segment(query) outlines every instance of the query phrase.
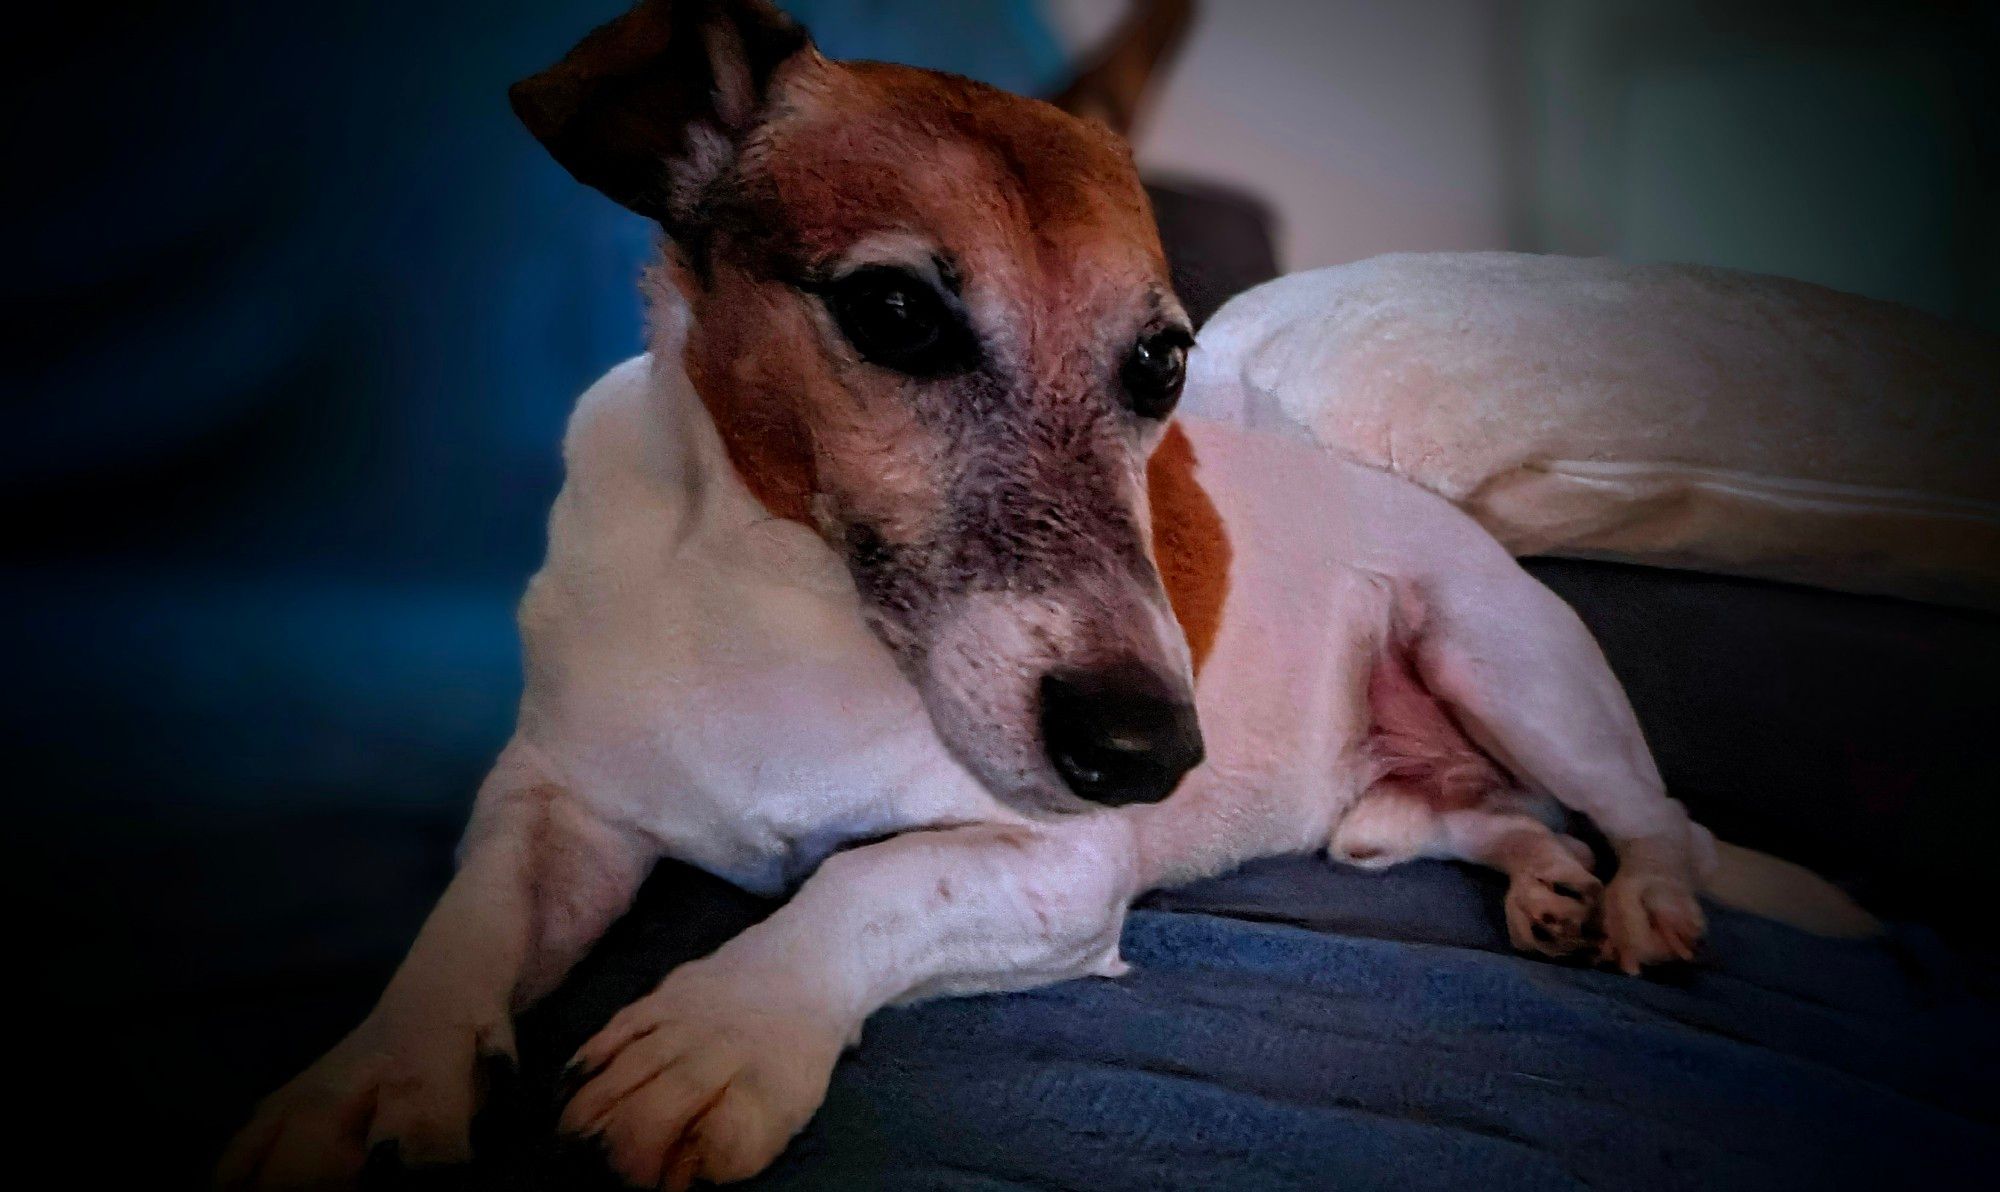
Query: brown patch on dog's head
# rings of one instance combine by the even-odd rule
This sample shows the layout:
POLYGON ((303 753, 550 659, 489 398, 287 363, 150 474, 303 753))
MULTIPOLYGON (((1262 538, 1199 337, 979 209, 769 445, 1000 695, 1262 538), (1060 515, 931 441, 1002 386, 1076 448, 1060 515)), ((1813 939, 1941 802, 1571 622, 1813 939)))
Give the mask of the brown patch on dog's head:
POLYGON ((563 64, 516 87, 516 107, 572 173, 661 222, 669 235, 671 274, 691 313, 684 354, 689 372, 747 486, 776 515, 811 524, 848 563, 872 625, 921 689, 942 736, 995 791, 1046 804, 1059 789, 1037 723, 1044 680, 1055 672, 1142 675, 1150 699, 1187 704, 1192 678, 1177 611, 1206 649, 1221 596, 1206 575, 1228 559, 1183 441, 1171 442, 1149 475, 1191 340, 1127 146, 1107 130, 1046 105, 959 78, 897 66, 826 61, 789 22, 755 0, 655 0, 593 35, 563 64), (1170 612, 1149 539, 1158 533, 1180 598, 1170 612))

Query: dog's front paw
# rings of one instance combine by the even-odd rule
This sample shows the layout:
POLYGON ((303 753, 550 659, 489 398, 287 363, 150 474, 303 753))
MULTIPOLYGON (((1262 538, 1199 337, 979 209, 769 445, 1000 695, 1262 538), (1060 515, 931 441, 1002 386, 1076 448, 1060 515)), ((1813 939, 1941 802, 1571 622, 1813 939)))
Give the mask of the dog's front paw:
POLYGON ((1605 890, 1603 910, 1604 940, 1600 959, 1633 976, 1647 966, 1695 959, 1697 948, 1705 934, 1705 917, 1689 880, 1667 873, 1629 867, 1621 870, 1605 890))
POLYGON ((495 1013, 483 1027, 456 1020, 394 1023, 384 1017, 372 1017, 313 1065, 263 1101, 225 1151, 216 1172, 216 1186, 229 1192, 271 1189, 345 1188, 399 1169, 439 1169, 471 1161, 473 1118, 515 1075, 512 1029, 504 1013, 495 1013))
POLYGON ((617 1176, 635 1187, 683 1189, 697 1178, 721 1183, 747 1178, 767 1168, 822 1103, 833 1067, 854 1029, 792 990, 734 979, 712 959, 684 966, 670 975, 656 991, 621 1012, 577 1054, 570 1067, 570 1082, 581 1083, 563 1111, 560 1128, 570 1139, 595 1147, 617 1176))

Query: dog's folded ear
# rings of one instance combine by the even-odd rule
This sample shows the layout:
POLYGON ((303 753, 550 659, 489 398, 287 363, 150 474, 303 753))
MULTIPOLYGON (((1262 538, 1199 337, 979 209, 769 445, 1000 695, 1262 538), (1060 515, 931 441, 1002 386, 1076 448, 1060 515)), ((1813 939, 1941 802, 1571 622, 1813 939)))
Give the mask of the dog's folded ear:
POLYGON ((737 140, 754 125, 773 76, 781 64, 812 47, 803 28, 764 0, 643 0, 632 10, 591 32, 560 62, 510 88, 509 98, 516 113, 559 163, 578 179, 624 206, 661 222, 672 236, 684 232, 704 189, 733 159, 737 140))

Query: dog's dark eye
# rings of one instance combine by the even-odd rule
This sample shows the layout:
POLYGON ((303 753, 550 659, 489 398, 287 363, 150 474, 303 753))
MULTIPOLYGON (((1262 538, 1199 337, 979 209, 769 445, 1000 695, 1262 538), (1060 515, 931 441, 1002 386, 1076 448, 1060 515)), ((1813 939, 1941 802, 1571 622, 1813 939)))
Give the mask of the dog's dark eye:
POLYGON ((969 368, 976 353, 970 332, 960 318, 927 283, 900 269, 870 265, 829 283, 821 291, 831 316, 858 353, 866 361, 922 378, 969 368))
POLYGON ((1172 411, 1179 397, 1185 377, 1186 355, 1191 342, 1187 333, 1175 328, 1150 333, 1139 339, 1121 369, 1121 377, 1130 407, 1142 417, 1160 419, 1172 411))

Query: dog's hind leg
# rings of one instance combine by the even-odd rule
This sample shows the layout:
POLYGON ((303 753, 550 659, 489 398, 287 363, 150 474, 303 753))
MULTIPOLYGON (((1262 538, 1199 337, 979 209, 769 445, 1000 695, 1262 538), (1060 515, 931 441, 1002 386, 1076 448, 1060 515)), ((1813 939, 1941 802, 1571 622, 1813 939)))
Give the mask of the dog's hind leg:
POLYGON ((1393 643, 1374 658, 1367 686, 1369 716, 1368 763, 1379 775, 1335 828, 1329 851, 1337 859, 1375 869, 1416 857, 1462 860, 1500 870, 1511 879, 1504 906, 1510 939, 1521 950, 1563 957, 1593 946, 1602 887, 1590 870, 1591 852, 1582 842, 1560 833, 1566 814, 1552 797, 1520 791, 1472 742, 1415 673, 1405 648, 1393 643))
POLYGON ((1443 806, 1427 792, 1404 780, 1388 779, 1376 784, 1344 817, 1335 831, 1329 852, 1336 859, 1373 870, 1420 858, 1464 861, 1501 871, 1510 878, 1504 906, 1508 936, 1515 947, 1552 956, 1568 956, 1597 948, 1602 884, 1591 870, 1591 850, 1581 841, 1557 830, 1562 810, 1547 800, 1500 788, 1471 806, 1443 806))
POLYGON ((1581 840, 1553 830, 1542 819, 1515 811, 1475 808, 1445 813, 1441 830, 1451 856, 1502 871, 1510 879, 1504 907, 1510 939, 1516 948, 1561 957, 1597 951, 1601 940, 1599 913, 1604 886, 1590 869, 1591 851, 1581 840))
POLYGON ((311 1067, 264 1101, 225 1153, 216 1179, 229 1189, 351 1186, 367 1163, 429 1167, 470 1160, 472 1119, 514 1065, 512 1014, 546 994, 628 903, 654 856, 651 848, 602 822, 532 762, 529 748, 510 744, 481 791, 461 851, 460 867, 374 1009, 361 1024, 311 1067))
POLYGON ((1604 958, 1630 974, 1657 963, 1691 959, 1706 926, 1696 893, 1712 860, 1681 804, 1668 797, 1627 698, 1588 631, 1567 604, 1520 569, 1497 544, 1467 526, 1466 540, 1411 590, 1416 675, 1478 747, 1521 783, 1587 816, 1612 844, 1620 858, 1617 873, 1603 896, 1604 958))

